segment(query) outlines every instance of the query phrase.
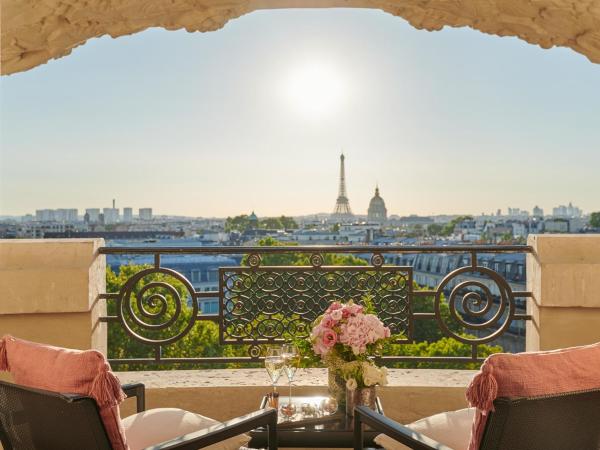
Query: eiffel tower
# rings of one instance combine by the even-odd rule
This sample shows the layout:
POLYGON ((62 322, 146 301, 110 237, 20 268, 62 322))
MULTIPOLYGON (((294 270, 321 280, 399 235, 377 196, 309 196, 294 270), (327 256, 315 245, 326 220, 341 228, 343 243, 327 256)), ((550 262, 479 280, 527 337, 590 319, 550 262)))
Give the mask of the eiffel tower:
POLYGON ((343 152, 340 157, 340 172, 339 191, 334 210, 332 214, 332 218, 339 220, 349 220, 353 219, 353 215, 350 207, 349 202, 346 191, 345 178, 345 168, 344 163, 345 157, 343 152))

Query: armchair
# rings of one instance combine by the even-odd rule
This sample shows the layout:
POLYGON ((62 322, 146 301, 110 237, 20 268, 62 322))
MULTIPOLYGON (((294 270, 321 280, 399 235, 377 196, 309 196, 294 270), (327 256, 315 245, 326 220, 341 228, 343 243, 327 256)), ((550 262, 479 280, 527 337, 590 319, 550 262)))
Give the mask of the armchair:
MULTIPOLYGON (((65 394, 30 388, 6 382, 0 382, 0 439, 5 450, 68 449, 113 450, 112 446, 100 415, 96 401, 92 398, 83 395, 65 394)), ((277 450, 276 428, 277 412, 272 409, 265 409, 216 425, 167 440, 148 447, 147 450, 194 450, 214 444, 261 426, 267 426, 269 431, 269 450, 277 450)), ((127 395, 136 397, 138 413, 144 412, 145 406, 145 391, 143 383, 122 386, 127 395)))
POLYGON ((435 415, 406 426, 401 426, 366 409, 360 408, 356 411, 355 434, 355 449, 362 449, 362 424, 365 423, 385 433, 376 437, 375 442, 388 449, 446 450, 450 447, 458 450, 600 450, 600 343, 588 345, 555 350, 513 354, 496 352, 486 359, 466 390, 466 398, 472 408, 435 415))
MULTIPOLYGON (((584 391, 526 398, 497 398, 494 402, 494 411, 490 412, 480 445, 477 450, 563 450, 567 449, 600 450, 600 389, 584 391)), ((385 445, 386 450, 394 449, 435 450, 467 450, 468 441, 463 448, 451 448, 433 439, 406 426, 401 425, 365 407, 356 407, 355 412, 354 435, 354 450, 363 449, 362 429, 364 424, 383 433, 397 442, 391 446, 385 445)))

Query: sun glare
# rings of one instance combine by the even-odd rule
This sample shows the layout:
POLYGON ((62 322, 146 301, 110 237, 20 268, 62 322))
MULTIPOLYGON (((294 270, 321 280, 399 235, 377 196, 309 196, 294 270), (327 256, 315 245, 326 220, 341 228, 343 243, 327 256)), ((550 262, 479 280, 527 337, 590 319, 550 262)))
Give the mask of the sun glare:
POLYGON ((345 90, 344 81, 340 73, 331 65, 319 63, 311 63, 295 67, 288 75, 285 86, 285 93, 292 108, 305 117, 314 118, 322 118, 332 114, 340 108, 344 98, 345 90))

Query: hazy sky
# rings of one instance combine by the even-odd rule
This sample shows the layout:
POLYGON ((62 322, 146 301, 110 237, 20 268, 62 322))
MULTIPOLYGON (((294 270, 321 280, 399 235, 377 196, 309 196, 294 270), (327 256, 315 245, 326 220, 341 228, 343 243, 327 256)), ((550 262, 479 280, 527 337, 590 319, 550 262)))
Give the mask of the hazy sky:
POLYGON ((346 154, 348 194, 354 213, 365 213, 377 182, 390 214, 481 213, 511 206, 531 209, 536 203, 546 209, 572 201, 587 211, 600 209, 600 67, 569 49, 544 50, 513 38, 499 38, 468 29, 448 29, 432 33, 413 29, 403 20, 376 10, 262 10, 232 21, 218 32, 203 34, 153 29, 130 37, 93 39, 70 55, 24 73, 1 78, 0 214, 26 214, 40 208, 105 207, 116 197, 118 206, 153 207, 155 213, 201 216, 225 216, 255 211, 260 216, 332 211, 337 193, 339 154, 342 148, 346 154))

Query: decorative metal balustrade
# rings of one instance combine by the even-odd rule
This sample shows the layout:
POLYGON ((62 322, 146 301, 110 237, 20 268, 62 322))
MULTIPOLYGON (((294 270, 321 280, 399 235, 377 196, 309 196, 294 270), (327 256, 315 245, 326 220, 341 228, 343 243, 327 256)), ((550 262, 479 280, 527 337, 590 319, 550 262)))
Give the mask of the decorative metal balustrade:
POLYGON ((109 303, 114 314, 102 317, 100 321, 120 324, 132 339, 152 350, 152 357, 111 359, 111 364, 176 364, 255 363, 261 360, 265 346, 298 337, 308 336, 312 322, 334 301, 354 301, 360 303, 366 295, 370 297, 380 318, 397 337, 398 344, 415 342, 415 324, 419 321, 434 321, 444 335, 470 346, 471 355, 462 357, 432 357, 385 355, 381 359, 388 362, 479 362, 478 347, 502 336, 514 321, 531 320, 529 315, 517 312, 516 299, 530 299, 531 292, 516 290, 498 272, 478 264, 478 254, 531 253, 529 246, 461 246, 296 246, 244 247, 103 247, 99 252, 106 255, 153 255, 153 264, 130 277, 118 291, 100 295, 109 303), (161 256, 173 254, 232 255, 246 255, 244 265, 219 268, 218 290, 200 291, 183 274, 161 265, 161 256), (414 288, 412 266, 385 265, 386 257, 395 254, 416 254, 420 253, 458 254, 468 255, 467 264, 448 273, 434 289, 414 288), (186 338, 195 325, 204 320, 218 323, 219 342, 223 345, 246 345, 247 356, 225 357, 194 356, 191 347, 189 357, 164 357, 163 352, 166 347, 186 338), (308 255, 309 266, 263 266, 261 256, 291 253, 308 255), (326 266, 324 255, 351 254, 366 259, 364 266, 326 266), (202 314, 198 301, 204 298, 219 298, 219 314, 202 314), (418 298, 430 298, 432 312, 416 312, 414 306, 418 298), (443 304, 447 304, 449 314, 442 314, 443 304))

